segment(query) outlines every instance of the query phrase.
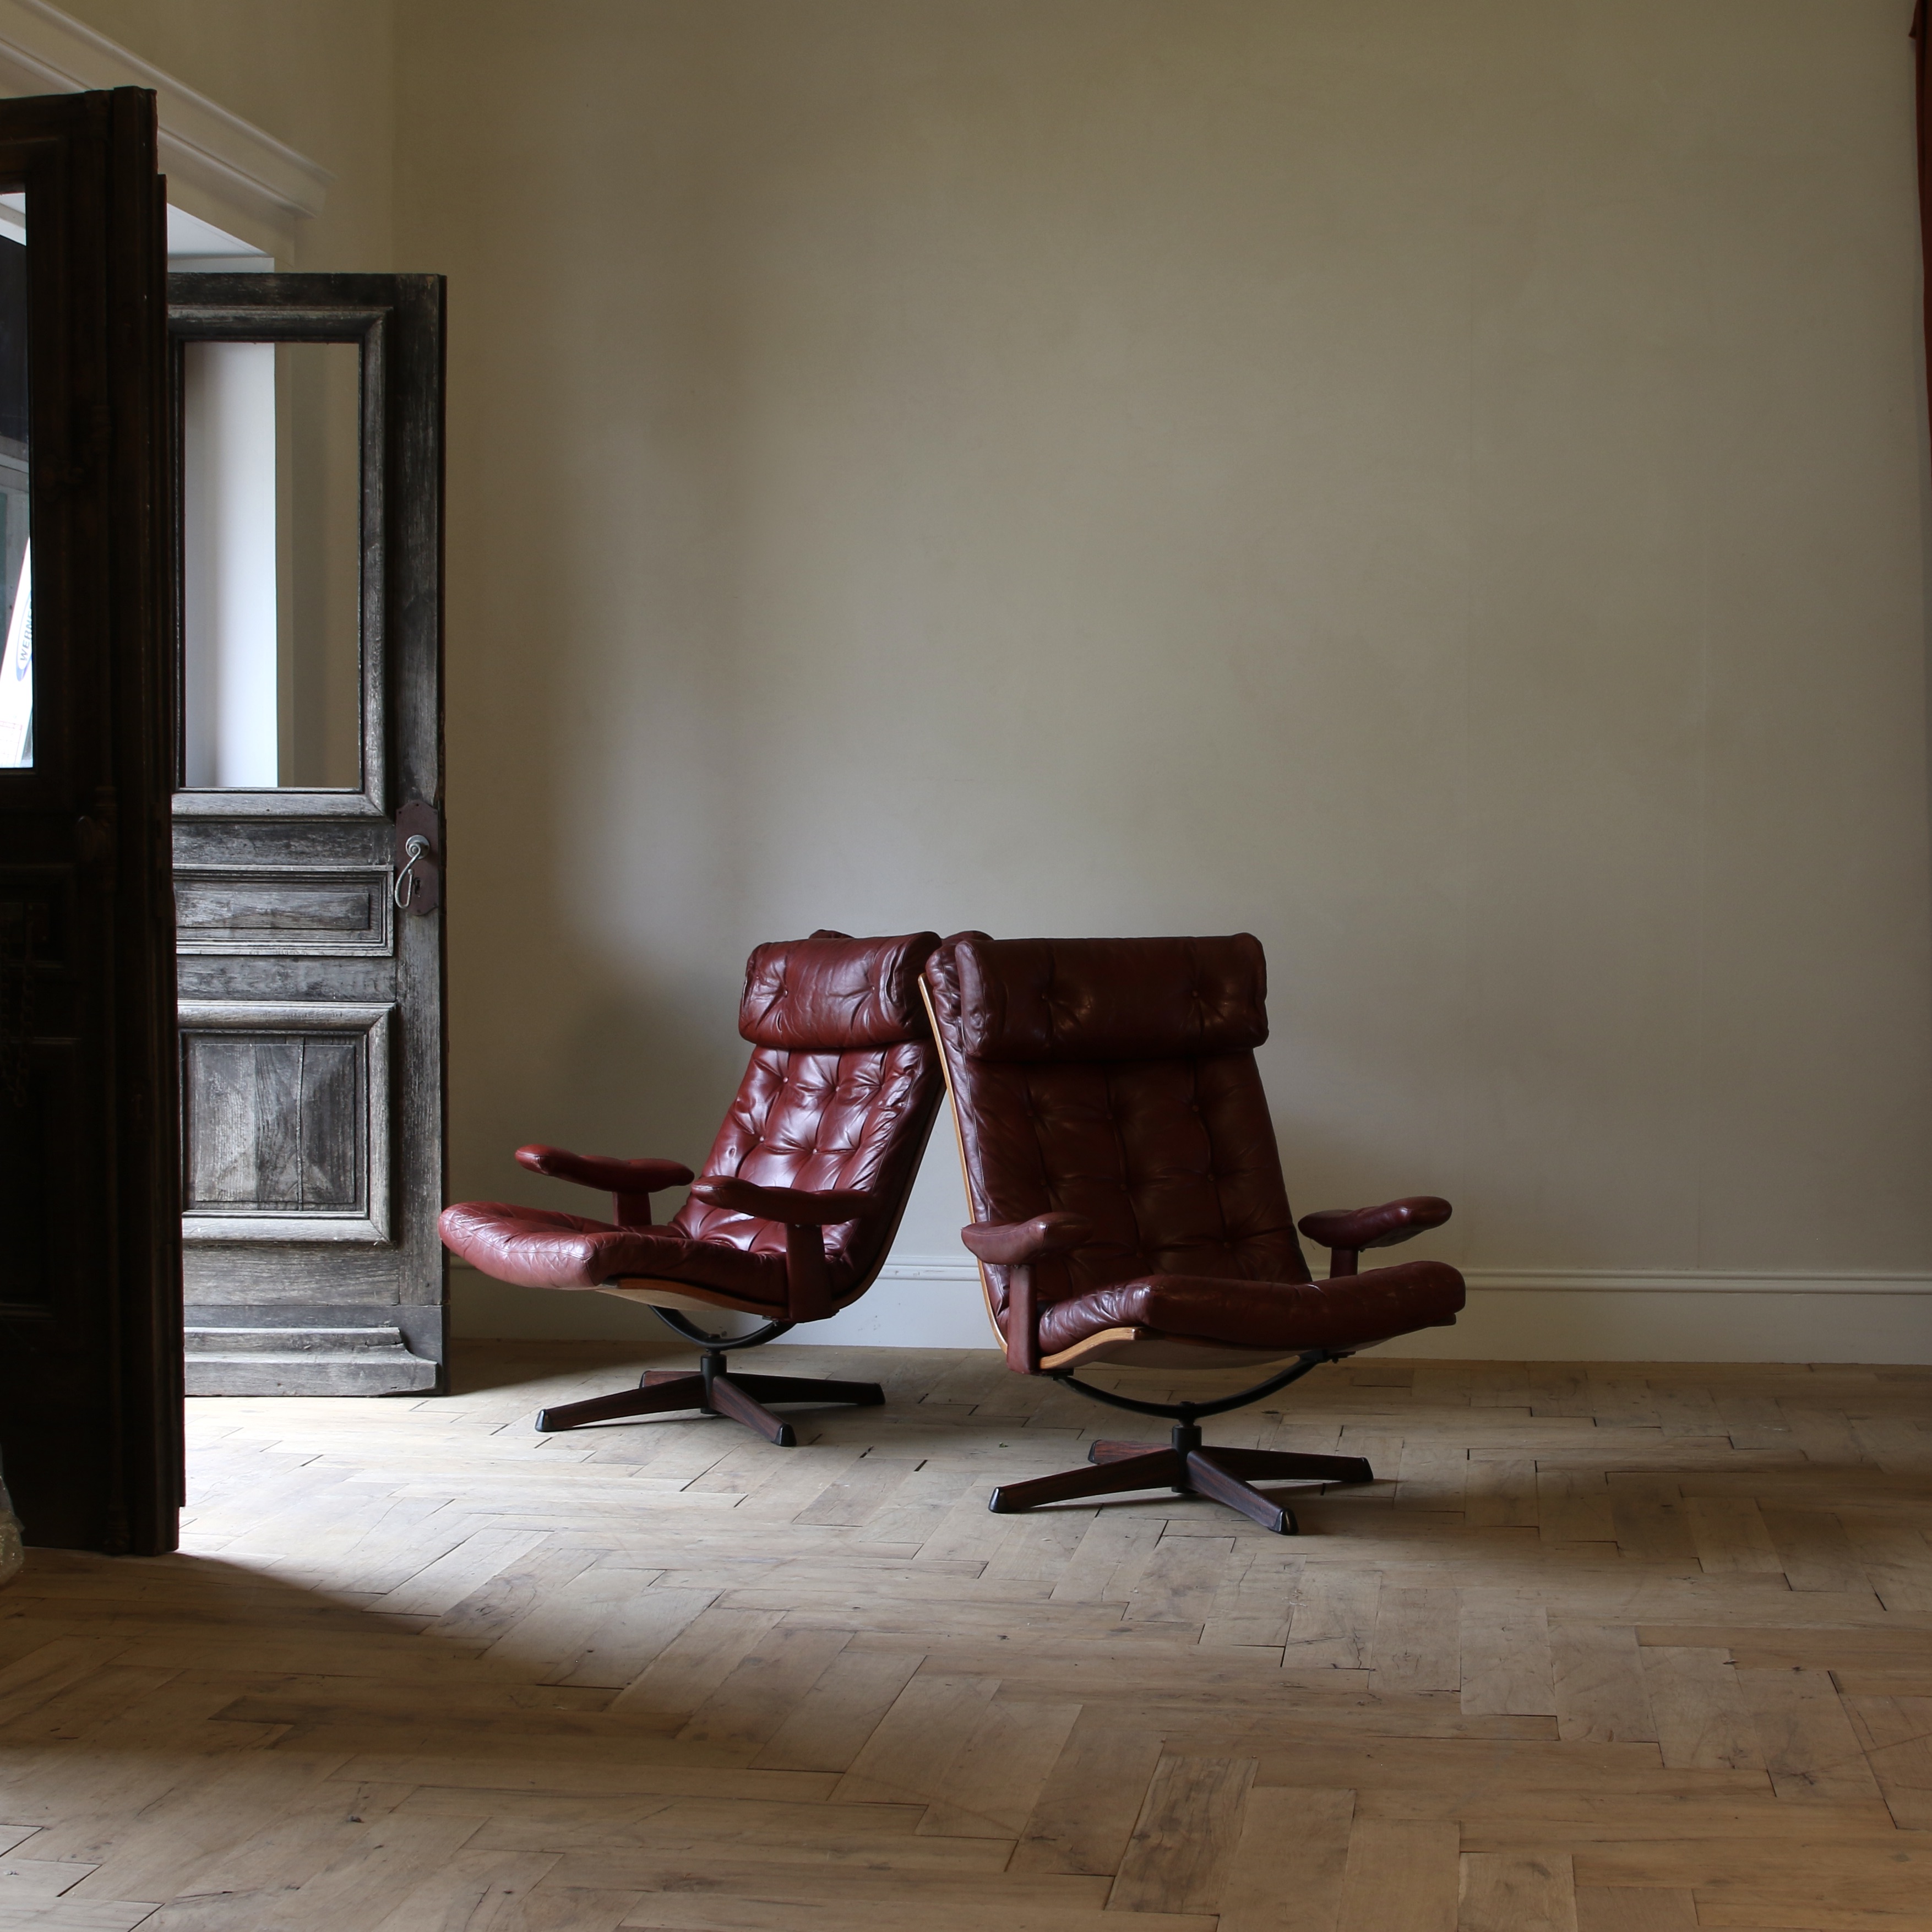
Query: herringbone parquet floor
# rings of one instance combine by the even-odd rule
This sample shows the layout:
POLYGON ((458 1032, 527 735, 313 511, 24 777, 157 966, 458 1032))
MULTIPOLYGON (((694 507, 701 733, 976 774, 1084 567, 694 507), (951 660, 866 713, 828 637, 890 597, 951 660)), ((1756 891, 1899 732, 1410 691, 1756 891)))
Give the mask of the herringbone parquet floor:
POLYGON ((238 1400, 192 1403, 195 1500, 180 1556, 118 1562, 38 1552, 0 1609, 0 1926, 95 1932, 602 1932, 619 1927, 803 1932, 1668 1932, 1693 1926, 1932 1932, 1932 1370, 1350 1364, 1209 1428, 1210 1440, 1366 1454, 1384 1480, 1298 1504, 1305 1534, 1276 1539, 1214 1505, 1169 1497, 997 1519, 983 1502, 994 1480, 1069 1466, 1120 1419, 977 1353, 767 1350, 759 1367, 881 1377, 885 1409, 794 1414, 804 1447, 778 1451, 723 1421, 653 1421, 540 1438, 534 1408, 623 1384, 621 1349, 472 1344, 452 1399, 368 1402, 238 1400))

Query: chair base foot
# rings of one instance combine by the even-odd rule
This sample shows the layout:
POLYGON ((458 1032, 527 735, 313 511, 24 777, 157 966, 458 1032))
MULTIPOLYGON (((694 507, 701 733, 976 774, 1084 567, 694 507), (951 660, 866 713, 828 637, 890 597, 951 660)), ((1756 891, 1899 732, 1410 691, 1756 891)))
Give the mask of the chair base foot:
POLYGON ((1251 1486, 1251 1479, 1348 1484, 1373 1481, 1372 1471, 1364 1459, 1200 1447, 1198 1431, 1176 1429, 1174 1447, 1130 1442, 1096 1442, 1090 1449, 1090 1467, 1000 1486, 993 1492, 988 1506, 995 1514, 1018 1514, 1047 1504, 1166 1487, 1180 1495, 1202 1495, 1234 1510, 1274 1534, 1297 1534, 1299 1526, 1292 1509, 1251 1486))
POLYGON ((726 1417, 751 1429, 778 1448, 797 1445, 794 1427, 765 1406, 768 1402, 834 1402, 864 1406, 881 1406, 885 1397, 879 1385, 835 1380, 727 1372, 723 1354, 708 1355, 700 1372, 646 1370, 638 1389, 541 1410, 534 1424, 538 1432, 560 1432, 596 1424, 686 1411, 726 1417))
MULTIPOLYGON (((1281 1451, 1256 1450, 1216 1447, 1209 1452, 1222 1465, 1247 1479, 1270 1479, 1286 1481, 1314 1481, 1339 1486, 1368 1484, 1376 1480, 1370 1464, 1364 1458, 1281 1451)), ((1090 1444, 1088 1460, 1099 1466, 1157 1451, 1157 1444, 1101 1440, 1090 1444)))
POLYGON ((812 1378, 772 1375, 740 1373, 731 1378, 736 1386, 766 1401, 835 1402, 859 1406, 883 1406, 885 1398, 880 1385, 830 1378, 812 1378))

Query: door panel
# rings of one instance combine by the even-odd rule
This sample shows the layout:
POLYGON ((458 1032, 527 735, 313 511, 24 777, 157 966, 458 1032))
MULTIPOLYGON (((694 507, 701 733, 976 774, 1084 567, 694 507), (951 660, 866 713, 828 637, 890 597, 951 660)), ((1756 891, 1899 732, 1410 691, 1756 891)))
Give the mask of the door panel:
POLYGON ((184 1234, 189 1241, 352 1241, 386 1244, 390 1237, 389 1036, 395 1008, 388 1004, 182 1001, 181 1005, 185 1183, 184 1234))
POLYGON ((178 949, 182 955, 242 956, 388 956, 392 948, 392 877, 388 870, 230 867, 177 871, 176 890, 178 949))
POLYGON ((181 1486, 179 1181, 167 824, 174 681, 169 639, 164 212, 152 94, 127 91, 0 101, 0 481, 5 646, 0 662, 0 1450, 30 1543, 148 1553, 174 1546, 181 1486))
POLYGON ((178 615, 188 696, 179 754, 183 779, 231 770, 243 784, 182 785, 174 800, 184 1174, 188 1387, 192 1393, 382 1393, 437 1387, 444 1355, 445 1258, 434 1228, 443 1190, 442 924, 436 893, 397 892, 398 848, 412 831, 428 838, 424 866, 440 868, 442 281, 428 276, 192 274, 169 278, 178 412, 181 474, 182 541, 190 590, 178 615), (193 521, 247 476, 280 476, 276 503, 296 520, 260 518, 252 577, 220 556, 219 532, 193 521), (358 514, 304 514, 345 468, 358 491, 358 514), (264 603, 254 626, 220 616, 216 591, 236 583, 264 603), (217 706, 226 678, 250 739, 224 747, 217 706), (344 689, 360 724, 356 744, 320 759, 313 746, 340 734, 344 689), (287 348, 332 344, 328 364, 303 368, 287 348), (353 784, 302 782, 329 763, 353 784), (346 647, 339 616, 347 608, 360 626, 346 647), (346 554, 360 572, 345 591, 338 573, 346 554), (251 406, 260 419, 252 455, 244 416, 251 406), (343 346, 358 386, 344 398, 343 346))

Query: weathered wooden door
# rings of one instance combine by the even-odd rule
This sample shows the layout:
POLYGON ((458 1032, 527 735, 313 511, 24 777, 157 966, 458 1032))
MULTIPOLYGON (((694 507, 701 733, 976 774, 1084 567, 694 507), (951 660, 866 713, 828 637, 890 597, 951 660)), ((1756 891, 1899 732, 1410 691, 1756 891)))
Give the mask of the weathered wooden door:
POLYGON ((188 1393, 386 1394, 440 1388, 445 1346, 445 1262, 434 1227, 442 1192, 444 1032, 441 899, 441 508, 442 470, 442 281, 431 276, 223 274, 170 277, 182 553, 180 788, 174 798, 188 1393))
POLYGON ((0 665, 0 1453, 29 1542, 147 1554, 174 1546, 182 1478, 178 1195, 167 832, 172 679, 168 645, 164 212, 152 94, 134 89, 0 101, 0 604, 5 641, 0 665))

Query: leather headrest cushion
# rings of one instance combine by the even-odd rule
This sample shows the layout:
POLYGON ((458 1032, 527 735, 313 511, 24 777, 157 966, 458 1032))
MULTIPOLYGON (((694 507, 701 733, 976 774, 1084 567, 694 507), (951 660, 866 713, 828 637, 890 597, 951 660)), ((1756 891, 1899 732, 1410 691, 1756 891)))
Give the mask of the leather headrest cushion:
POLYGON ((919 975, 939 940, 934 932, 865 939, 824 931, 804 940, 761 944, 748 961, 739 1029, 745 1040, 764 1048, 810 1052, 844 1052, 928 1039, 931 1033, 918 991, 919 975))
POLYGON ((1004 1061, 1146 1060, 1252 1050, 1267 1039, 1265 957, 1258 940, 1244 934, 1215 938, 994 940, 979 934, 961 934, 947 944, 957 971, 962 1046, 970 1058, 1004 1061))

